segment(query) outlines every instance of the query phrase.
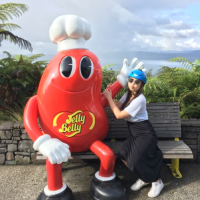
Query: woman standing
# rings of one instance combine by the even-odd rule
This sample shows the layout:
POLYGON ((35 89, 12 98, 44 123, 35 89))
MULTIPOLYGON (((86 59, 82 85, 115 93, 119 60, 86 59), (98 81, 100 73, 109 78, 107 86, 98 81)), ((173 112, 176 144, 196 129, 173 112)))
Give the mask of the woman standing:
POLYGON ((157 137, 154 129, 148 119, 148 115, 146 109, 146 97, 142 94, 142 90, 146 82, 146 74, 141 70, 136 69, 132 71, 129 75, 128 82, 128 90, 123 96, 117 104, 112 98, 112 94, 109 90, 109 86, 103 93, 105 97, 106 97, 113 112, 117 119, 124 118, 127 122, 130 134, 131 134, 126 140, 123 144, 118 154, 118 156, 129 169, 134 172, 139 179, 131 186, 131 190, 136 191, 142 187, 148 184, 152 183, 152 187, 148 194, 149 197, 155 197, 159 195, 164 186, 163 182, 160 178, 160 173, 162 165, 162 160, 163 158, 161 150, 157 146, 157 137))

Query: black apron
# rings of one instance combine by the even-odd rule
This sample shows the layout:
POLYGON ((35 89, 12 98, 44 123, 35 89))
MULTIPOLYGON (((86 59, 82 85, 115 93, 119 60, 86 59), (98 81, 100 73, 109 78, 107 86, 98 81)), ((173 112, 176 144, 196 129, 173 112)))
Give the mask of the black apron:
POLYGON ((122 146, 118 154, 118 158, 119 158, 126 161, 130 170, 134 172, 136 176, 146 183, 155 182, 160 178, 160 174, 162 165, 163 156, 161 150, 158 148, 157 143, 157 137, 156 133, 149 120, 144 120, 146 121, 138 122, 127 122, 129 130, 131 134, 125 141, 122 146))

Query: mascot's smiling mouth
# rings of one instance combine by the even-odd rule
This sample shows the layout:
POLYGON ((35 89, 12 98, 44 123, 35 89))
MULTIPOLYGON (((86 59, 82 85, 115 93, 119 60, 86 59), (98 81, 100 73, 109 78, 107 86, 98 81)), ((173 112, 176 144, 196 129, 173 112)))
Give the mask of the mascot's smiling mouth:
POLYGON ((68 93, 78 93, 87 92, 85 91, 90 90, 93 85, 94 84, 90 84, 86 89, 79 91, 71 91, 65 90, 59 87, 54 83, 53 78, 51 82, 53 86, 62 91, 68 93))

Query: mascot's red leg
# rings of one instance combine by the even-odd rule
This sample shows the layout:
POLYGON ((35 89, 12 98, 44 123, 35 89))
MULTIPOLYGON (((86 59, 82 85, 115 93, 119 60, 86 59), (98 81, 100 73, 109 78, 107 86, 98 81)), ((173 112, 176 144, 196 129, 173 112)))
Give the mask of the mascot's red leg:
POLYGON ((63 200, 61 199, 70 200, 75 200, 73 196, 73 194, 71 190, 62 180, 62 164, 51 164, 51 163, 47 157, 46 163, 47 179, 47 185, 37 199, 38 200, 45 200, 49 199, 56 200, 63 200))
POLYGON ((90 150, 99 157, 99 158, 101 162, 99 171, 99 175, 103 177, 108 177, 112 176, 114 168, 116 158, 115 157, 115 153, 110 148, 100 141, 96 141, 90 146, 90 150))
POLYGON ((101 162, 99 172, 96 172, 95 175, 91 181, 90 186, 90 192, 94 199, 98 199, 107 200, 107 199, 112 200, 127 200, 127 195, 125 186, 120 179, 116 176, 114 172, 113 173, 115 162, 115 155, 113 151, 110 148, 100 141, 95 141, 90 147, 91 151, 98 156, 101 162))
POLYGON ((62 174, 62 164, 51 164, 48 158, 47 157, 46 163, 47 177, 47 181, 48 189, 52 191, 58 190, 62 188, 63 187, 62 174))

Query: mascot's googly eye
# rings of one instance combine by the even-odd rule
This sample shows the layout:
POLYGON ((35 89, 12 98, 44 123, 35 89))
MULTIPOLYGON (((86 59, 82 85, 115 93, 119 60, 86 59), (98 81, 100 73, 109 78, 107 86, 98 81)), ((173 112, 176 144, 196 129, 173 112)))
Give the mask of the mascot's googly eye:
POLYGON ((94 68, 93 63, 90 58, 89 58, 86 56, 82 58, 80 64, 80 72, 81 76, 85 79, 87 79, 92 75, 93 71, 94 68))
POLYGON ((67 78, 73 75, 73 74, 75 70, 75 59, 69 56, 65 57, 61 62, 60 67, 60 72, 62 76, 67 78))

